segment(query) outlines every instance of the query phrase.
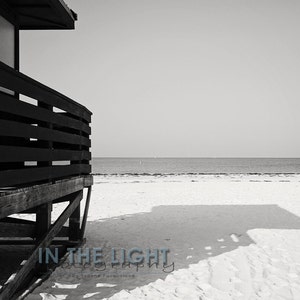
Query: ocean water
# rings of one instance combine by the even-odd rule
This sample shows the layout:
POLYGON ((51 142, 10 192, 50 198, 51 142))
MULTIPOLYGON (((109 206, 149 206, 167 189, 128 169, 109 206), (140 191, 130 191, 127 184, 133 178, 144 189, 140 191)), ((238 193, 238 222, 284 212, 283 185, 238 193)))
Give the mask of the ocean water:
POLYGON ((238 173, 243 174, 256 173, 261 174, 280 173, 285 174, 300 173, 300 158, 93 158, 92 163, 92 168, 93 174, 190 174, 219 174, 238 173))

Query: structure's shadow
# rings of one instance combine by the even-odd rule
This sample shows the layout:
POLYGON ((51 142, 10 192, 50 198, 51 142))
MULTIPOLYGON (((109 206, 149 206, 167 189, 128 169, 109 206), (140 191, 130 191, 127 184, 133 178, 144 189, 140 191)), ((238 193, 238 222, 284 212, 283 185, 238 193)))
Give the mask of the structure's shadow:
MULTIPOLYGON (((87 230, 87 248, 99 247, 103 248, 104 260, 108 263, 106 271, 93 270, 93 276, 88 276, 91 270, 85 269, 85 273, 79 273, 79 269, 73 268, 66 270, 61 270, 61 277, 57 272, 55 280, 62 281, 75 271, 80 276, 76 280, 82 284, 75 290, 65 291, 74 299, 87 292, 102 292, 91 299, 99 299, 110 296, 123 289, 130 289, 150 283, 159 278, 165 278, 167 274, 163 272, 161 267, 141 268, 137 271, 133 268, 124 268, 112 269, 109 265, 111 259, 110 254, 111 248, 122 248, 129 249, 137 247, 143 249, 170 248, 169 263, 175 262, 175 269, 186 268, 192 263, 196 263, 203 259, 233 250, 239 246, 246 246, 254 242, 247 234, 248 230, 259 228, 270 229, 300 229, 300 218, 275 205, 202 205, 200 206, 162 206, 156 207, 149 213, 130 215, 88 223, 87 230), (113 288, 95 288, 98 282, 116 284, 113 288), (134 275, 133 279, 130 275, 134 275)), ((63 294, 64 290, 59 290, 63 294)))
POLYGON ((1 245, 0 248, 0 285, 3 285, 13 273, 20 269, 20 265, 22 261, 28 259, 32 251, 33 247, 31 246, 21 246, 1 245))

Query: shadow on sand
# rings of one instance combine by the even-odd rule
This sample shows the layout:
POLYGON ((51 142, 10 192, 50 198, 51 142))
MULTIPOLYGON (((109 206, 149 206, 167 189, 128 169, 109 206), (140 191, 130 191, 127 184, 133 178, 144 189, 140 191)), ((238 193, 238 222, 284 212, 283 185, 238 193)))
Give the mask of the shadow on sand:
MULTIPOLYGON (((102 220, 88 223, 86 236, 88 248, 99 247, 103 249, 104 260, 108 263, 105 271, 90 268, 82 270, 74 267, 67 269, 58 268, 50 279, 47 285, 39 288, 39 292, 57 293, 57 290, 50 289, 54 281, 66 283, 71 278, 73 283, 80 283, 77 289, 71 290, 60 289, 59 294, 68 294, 71 299, 81 299, 85 293, 101 292, 90 299, 100 299, 110 296, 123 289, 130 289, 150 283, 159 278, 163 279, 168 275, 162 271, 162 266, 147 268, 149 267, 140 268, 137 272, 136 268, 111 268, 110 264, 111 258, 111 248, 122 248, 129 249, 138 247, 142 249, 169 248, 170 252, 168 257, 169 263, 174 262, 175 270, 188 267, 192 263, 233 250, 240 246, 245 246, 254 243, 247 234, 248 230, 260 228, 267 229, 300 229, 300 218, 281 208, 276 205, 208 205, 194 206, 162 206, 154 207, 150 213, 143 213, 102 220), (116 284, 116 286, 97 288, 96 283, 116 284), (74 271, 77 277, 72 278, 74 271)), ((33 295, 27 299, 41 299, 33 295)))

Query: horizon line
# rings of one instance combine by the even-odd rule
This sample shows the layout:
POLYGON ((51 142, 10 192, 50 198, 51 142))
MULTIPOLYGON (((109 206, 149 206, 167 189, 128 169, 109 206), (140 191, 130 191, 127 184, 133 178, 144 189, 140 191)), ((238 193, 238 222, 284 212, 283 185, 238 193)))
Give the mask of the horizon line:
POLYGON ((170 156, 135 156, 137 157, 131 156, 93 156, 92 159, 100 158, 101 159, 300 159, 300 157, 269 157, 265 156, 247 157, 221 157, 200 157, 194 156, 190 157, 170 156))

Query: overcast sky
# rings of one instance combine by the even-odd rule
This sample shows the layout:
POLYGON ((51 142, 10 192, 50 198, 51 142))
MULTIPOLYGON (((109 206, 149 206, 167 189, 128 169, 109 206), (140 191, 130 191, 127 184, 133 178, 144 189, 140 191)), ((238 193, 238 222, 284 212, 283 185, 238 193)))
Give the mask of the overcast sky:
POLYGON ((300 1, 292 0, 113 0, 67 0, 68 5, 79 15, 75 31, 33 31, 21 33, 21 71, 56 89, 86 106, 93 112, 92 129, 93 156, 118 157, 300 157, 300 1))

